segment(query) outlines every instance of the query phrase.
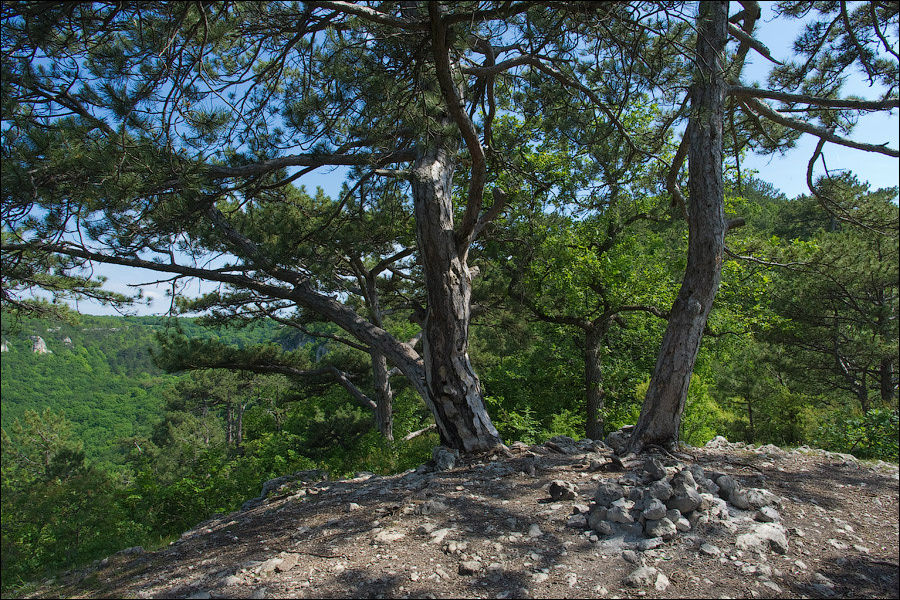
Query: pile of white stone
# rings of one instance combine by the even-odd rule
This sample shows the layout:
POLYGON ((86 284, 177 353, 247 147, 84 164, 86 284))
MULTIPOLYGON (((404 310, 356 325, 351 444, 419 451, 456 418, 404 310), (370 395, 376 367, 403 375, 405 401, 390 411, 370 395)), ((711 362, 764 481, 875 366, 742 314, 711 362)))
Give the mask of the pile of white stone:
POLYGON ((687 466, 674 460, 667 467, 659 458, 653 457, 645 460, 641 466, 626 473, 616 480, 606 480, 599 485, 584 524, 599 536, 606 538, 617 536, 644 539, 638 546, 645 549, 654 547, 702 524, 732 519, 732 512, 744 519, 750 516, 746 511, 752 511, 752 518, 757 522, 768 523, 781 521, 776 507, 781 500, 769 491, 759 488, 744 488, 730 476, 719 473, 707 473, 698 465, 687 466))

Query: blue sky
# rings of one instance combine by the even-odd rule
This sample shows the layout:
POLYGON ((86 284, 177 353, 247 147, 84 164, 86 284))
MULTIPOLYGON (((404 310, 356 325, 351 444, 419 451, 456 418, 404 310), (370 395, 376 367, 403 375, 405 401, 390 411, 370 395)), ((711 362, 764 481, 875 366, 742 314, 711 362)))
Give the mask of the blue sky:
MULTIPOLYGON (((816 145, 816 138, 804 134, 794 149, 782 155, 763 156, 750 156, 742 162, 742 168, 756 171, 759 178, 773 184, 789 197, 808 193, 805 175, 808 161, 816 145)), ((895 158, 827 144, 824 153, 829 171, 850 170, 862 180, 869 182, 873 189, 900 185, 900 161, 895 158)), ((754 36, 768 46, 776 58, 787 59, 791 54, 791 45, 801 27, 798 21, 774 19, 771 3, 763 2, 763 15, 754 36)), ((851 137, 856 140, 872 143, 888 143, 891 148, 900 148, 900 118, 896 109, 889 114, 871 114, 862 117, 851 137)), ((137 290, 129 286, 159 279, 159 275, 148 271, 98 264, 94 270, 108 277, 107 288, 131 295, 137 290)), ((337 196, 347 169, 340 168, 331 171, 313 172, 299 181, 311 192, 320 187, 332 197, 337 196)), ((148 305, 133 306, 127 312, 139 314, 162 314, 169 308, 169 301, 165 296, 168 286, 142 286, 145 296, 152 302, 148 305)), ((745 85, 758 83, 764 86, 770 63, 751 51, 742 78, 745 85)), ((861 77, 856 76, 849 79, 843 94, 871 98, 877 96, 866 87, 861 77)), ((77 305, 81 312, 91 314, 116 314, 114 309, 83 301, 77 305)), ((203 288, 196 282, 187 286, 182 292, 191 295, 212 289, 207 283, 203 288)), ((823 174, 820 161, 815 174, 823 174)), ((733 12, 740 8, 735 2, 733 12)))

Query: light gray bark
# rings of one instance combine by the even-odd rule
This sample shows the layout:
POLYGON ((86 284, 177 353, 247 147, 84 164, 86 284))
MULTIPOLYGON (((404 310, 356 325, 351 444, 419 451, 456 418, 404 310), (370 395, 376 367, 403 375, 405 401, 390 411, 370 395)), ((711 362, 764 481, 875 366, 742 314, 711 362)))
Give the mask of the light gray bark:
POLYGON ((470 316, 471 281, 465 258, 465 251, 459 252, 454 228, 451 190, 454 164, 448 152, 439 146, 424 152, 414 163, 412 186, 418 247, 424 270, 428 306, 423 327, 423 354, 427 389, 424 395, 434 416, 443 445, 467 452, 490 450, 500 444, 501 440, 486 411, 479 381, 467 354, 470 316))

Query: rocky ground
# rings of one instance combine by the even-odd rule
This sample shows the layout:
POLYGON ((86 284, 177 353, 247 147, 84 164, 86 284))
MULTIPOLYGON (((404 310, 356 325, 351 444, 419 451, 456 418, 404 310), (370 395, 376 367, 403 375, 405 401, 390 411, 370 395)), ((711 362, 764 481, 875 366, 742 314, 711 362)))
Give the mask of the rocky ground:
POLYGON ((898 597, 898 470, 888 463, 864 464, 852 457, 803 448, 787 452, 773 446, 756 448, 718 438, 703 448, 685 448, 622 463, 607 445, 556 437, 543 445, 513 444, 507 453, 461 460, 442 450, 431 464, 388 478, 364 474, 350 480, 318 481, 312 472, 267 484, 264 498, 249 502, 244 510, 204 522, 161 551, 125 550, 87 569, 42 584, 27 597, 127 597, 148 598, 461 597, 465 598, 636 597, 756 598, 785 597, 898 597))

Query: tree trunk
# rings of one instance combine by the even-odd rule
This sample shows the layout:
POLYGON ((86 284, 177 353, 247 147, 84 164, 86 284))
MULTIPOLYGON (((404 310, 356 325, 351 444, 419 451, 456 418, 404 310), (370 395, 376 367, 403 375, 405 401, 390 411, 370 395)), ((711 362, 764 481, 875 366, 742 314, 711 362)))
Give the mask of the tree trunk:
POLYGON ((384 355, 373 348, 370 352, 372 364, 376 406, 374 412, 375 422, 380 433, 389 441, 394 441, 392 426, 392 392, 388 375, 387 361, 384 355))
POLYGON ((681 288, 671 311, 666 331, 638 422, 632 435, 629 451, 638 453, 646 443, 672 447, 676 443, 694 365, 707 319, 721 279, 725 232, 723 179, 722 174, 722 137, 724 113, 725 83, 723 75, 723 60, 726 37, 728 1, 700 2, 694 79, 691 89, 691 115, 685 135, 689 136, 689 185, 690 195, 688 260, 681 288))
POLYGON ((866 371, 863 369, 857 387, 857 397, 861 407, 863 414, 866 414, 869 410, 868 389, 866 371))
POLYGON ((226 438, 226 448, 230 448, 232 446, 233 438, 233 406, 231 401, 226 402, 226 432, 225 430, 226 438))
POLYGON ((879 378, 881 402, 885 407, 889 407, 893 396, 893 360, 889 357, 883 357, 880 365, 879 378))
POLYGON ((428 306, 424 324, 423 348, 426 385, 433 415, 443 444, 465 452, 482 451, 497 447, 501 440, 486 411, 478 378, 471 365, 467 351, 470 315, 471 280, 465 260, 458 250, 453 221, 453 206, 451 194, 453 166, 450 156, 443 148, 429 150, 414 163, 412 184, 418 248, 424 271, 428 306))
POLYGON ((235 448, 240 449, 243 437, 242 432, 242 424, 245 407, 244 403, 239 401, 237 404, 237 414, 235 426, 235 433, 234 437, 235 441, 235 448))
POLYGON ((748 414, 749 424, 748 439, 748 443, 754 443, 755 439, 755 429, 753 411, 752 407, 752 403, 748 394, 747 398, 746 398, 748 414))
POLYGON ((589 327, 585 332, 585 346, 584 350, 585 372, 586 402, 586 437, 595 440, 602 440, 605 434, 603 421, 600 415, 604 402, 604 391, 602 385, 602 344, 605 332, 598 327, 589 327))
MULTIPOLYGON (((388 368, 386 358, 378 349, 372 348, 370 352, 373 376, 373 384, 375 392, 375 404, 374 415, 376 426, 381 434, 390 442, 394 441, 392 426, 392 410, 393 396, 388 374, 388 368)), ((380 328, 383 327, 383 321, 379 293, 377 287, 377 273, 371 271, 365 274, 365 285, 366 289, 365 298, 372 323, 380 328)))

